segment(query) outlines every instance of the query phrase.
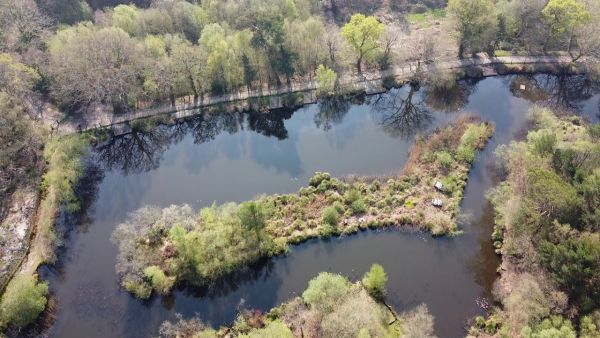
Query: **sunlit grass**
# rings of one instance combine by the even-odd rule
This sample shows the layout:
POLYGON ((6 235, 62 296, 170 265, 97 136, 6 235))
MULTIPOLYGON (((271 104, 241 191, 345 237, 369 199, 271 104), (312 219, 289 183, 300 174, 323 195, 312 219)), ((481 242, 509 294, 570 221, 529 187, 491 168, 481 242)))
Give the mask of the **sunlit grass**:
POLYGON ((430 23, 435 20, 439 20, 445 18, 446 14, 445 9, 431 9, 423 13, 414 13, 408 14, 407 19, 410 25, 423 24, 430 23))

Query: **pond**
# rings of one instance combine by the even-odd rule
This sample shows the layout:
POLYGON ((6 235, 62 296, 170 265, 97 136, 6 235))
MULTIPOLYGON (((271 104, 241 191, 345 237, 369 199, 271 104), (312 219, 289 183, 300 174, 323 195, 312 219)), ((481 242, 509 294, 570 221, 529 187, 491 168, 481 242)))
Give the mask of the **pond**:
POLYGON ((42 277, 50 282, 51 291, 58 301, 55 320, 46 334, 57 337, 142 337, 155 336, 161 323, 180 313, 186 318, 196 315, 214 326, 230 324, 240 308, 268 309, 301 293, 310 279, 322 271, 338 272, 357 280, 374 262, 382 264, 389 276, 387 301, 400 312, 425 302, 435 317, 435 331, 439 337, 463 337, 465 324, 470 317, 482 313, 481 304, 490 299, 499 259, 494 255, 490 240, 493 213, 484 192, 496 183, 494 148, 522 136, 527 126, 526 111, 534 103, 561 105, 585 115, 591 120, 599 121, 599 96, 588 80, 581 76, 562 77, 538 75, 493 77, 478 81, 460 81, 455 88, 443 92, 407 86, 379 95, 344 101, 329 101, 307 106, 295 111, 276 111, 265 113, 212 114, 182 121, 170 126, 160 126, 148 132, 135 132, 117 137, 94 150, 94 170, 89 171, 85 181, 88 188, 83 215, 63 219, 68 232, 58 265, 40 269, 42 277), (164 207, 174 204, 188 203, 196 208, 226 201, 242 201, 263 193, 289 193, 306 184, 315 171, 326 171, 335 176, 387 174, 402 169, 409 148, 417 136, 457 118, 463 114, 474 114, 495 124, 496 132, 486 149, 478 157, 470 174, 460 217, 460 226, 465 235, 453 238, 435 239, 426 234, 397 231, 369 231, 343 238, 310 241, 293 247, 289 255, 268 260, 234 275, 206 289, 178 289, 170 297, 155 297, 148 301, 139 301, 121 289, 115 271, 117 248, 110 240, 111 232, 130 212, 148 204, 164 207))

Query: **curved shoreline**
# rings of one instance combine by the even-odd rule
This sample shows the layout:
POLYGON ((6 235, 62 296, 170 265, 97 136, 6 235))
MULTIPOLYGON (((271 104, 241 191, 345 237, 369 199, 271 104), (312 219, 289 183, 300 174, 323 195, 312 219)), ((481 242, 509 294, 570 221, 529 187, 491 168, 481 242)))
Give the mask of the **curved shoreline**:
MULTIPOLYGON (((191 102, 173 105, 167 104, 152 108, 118 114, 97 109, 75 119, 57 122, 56 130, 61 134, 66 134, 97 129, 110 128, 116 135, 128 132, 128 123, 139 119, 168 114, 177 119, 184 118, 200 114, 204 109, 216 106, 225 110, 264 109, 273 109, 291 106, 297 107, 316 102, 318 84, 314 80, 293 82, 290 86, 266 87, 249 91, 245 89, 229 94, 204 97, 195 103, 190 96, 177 99, 191 102), (220 107, 228 103, 229 107, 220 107)), ((475 57, 466 59, 440 60, 429 63, 423 63, 419 61, 400 64, 384 71, 366 72, 359 76, 353 74, 340 76, 339 84, 343 92, 361 92, 369 95, 385 92, 388 83, 401 84, 408 82, 421 72, 429 72, 437 70, 465 73, 461 76, 482 77, 494 76, 508 73, 557 71, 557 66, 582 65, 580 61, 574 62, 570 56, 512 56, 490 57, 483 53, 475 57)))

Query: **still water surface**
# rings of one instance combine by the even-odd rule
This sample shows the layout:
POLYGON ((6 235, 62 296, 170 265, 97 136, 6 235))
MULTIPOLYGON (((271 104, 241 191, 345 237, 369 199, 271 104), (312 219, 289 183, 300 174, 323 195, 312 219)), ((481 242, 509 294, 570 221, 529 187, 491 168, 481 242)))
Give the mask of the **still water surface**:
POLYGON ((522 136, 527 127, 526 111, 534 102, 565 106, 598 122, 599 96, 584 78, 539 75, 535 77, 511 76, 490 78, 477 82, 462 82, 453 90, 441 93, 406 86, 388 93, 347 102, 330 102, 307 106, 294 112, 279 111, 266 114, 233 114, 199 117, 144 133, 138 132, 116 138, 96 149, 94 155, 101 174, 87 176, 93 191, 82 216, 67 221, 68 235, 58 266, 41 268, 42 277, 50 282, 51 290, 59 303, 54 323, 47 333, 56 337, 145 337, 157 335, 159 324, 180 313, 186 318, 195 314, 215 326, 230 324, 240 308, 268 309, 301 293, 311 278, 322 271, 338 272, 357 280, 374 262, 382 264, 389 276, 387 301, 400 312, 424 302, 435 317, 435 331, 439 337, 463 337, 466 320, 482 312, 480 300, 489 298, 499 259, 494 255, 489 239, 493 217, 491 208, 485 199, 485 191, 496 183, 493 149, 522 136), (325 241, 313 240, 293 248, 288 256, 272 259, 231 277, 208 289, 175 291, 171 297, 157 297, 145 302, 137 300, 121 289, 115 272, 116 248, 110 241, 111 232, 130 212, 149 204, 164 207, 174 204, 187 203, 197 208, 216 202, 243 201, 263 193, 288 193, 304 186, 315 171, 327 171, 336 176, 386 174, 402 168, 415 137, 469 112, 495 124, 496 132, 488 146, 478 157, 471 173, 462 205, 461 226, 465 234, 455 238, 434 239, 427 235, 388 230, 364 232, 353 236, 325 241), (516 89, 526 82, 526 91, 516 89))

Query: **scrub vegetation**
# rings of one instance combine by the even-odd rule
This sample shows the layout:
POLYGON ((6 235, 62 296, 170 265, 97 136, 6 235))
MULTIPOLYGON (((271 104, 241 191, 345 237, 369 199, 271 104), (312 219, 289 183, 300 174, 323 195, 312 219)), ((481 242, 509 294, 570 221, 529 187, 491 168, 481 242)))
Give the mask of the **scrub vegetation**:
MULTIPOLYGON (((353 338, 358 337, 419 337, 426 338, 433 337, 433 317, 429 314, 425 305, 421 305, 405 313, 398 315, 379 298, 372 297, 363 282, 352 284, 346 277, 336 274, 323 272, 310 281, 308 286, 302 295, 273 309, 266 314, 256 311, 245 310, 241 312, 231 328, 222 327, 217 330, 207 327, 197 318, 185 320, 180 317, 177 322, 164 322, 160 329, 160 338, 191 337, 222 338, 220 337, 276 337, 280 338, 293 337, 353 338)), ((363 280, 369 278, 366 274, 363 280)))
MULTIPOLYGON (((408 163, 401 173, 387 177, 353 177, 343 180, 331 177, 328 173, 317 173, 310 180, 308 186, 293 194, 261 196, 254 200, 240 204, 230 203, 203 208, 198 214, 187 205, 165 208, 145 207, 131 214, 127 220, 116 228, 112 238, 119 248, 117 271, 121 278, 123 287, 141 298, 148 298, 153 291, 164 294, 177 282, 205 285, 224 275, 262 258, 284 253, 289 244, 298 243, 311 238, 350 234, 363 229, 390 226, 408 226, 430 232, 434 235, 451 235, 459 233, 455 220, 471 164, 477 150, 482 149, 493 131, 493 127, 468 116, 436 131, 428 137, 419 141, 411 150, 408 163), (439 162, 439 152, 444 152, 450 158, 439 162), (432 205, 433 198, 441 201, 442 205, 438 207, 432 205), (433 186, 439 182, 443 185, 438 189, 433 186)), ((384 293, 385 276, 376 265, 364 282, 367 289, 374 297, 382 297, 384 293)))
POLYGON ((502 254, 501 276, 494 291, 502 304, 488 319, 478 318, 472 334, 492 334, 497 332, 500 336, 545 337, 576 337, 597 337, 600 333, 600 213, 600 144, 597 133, 598 125, 588 125, 578 116, 557 116, 547 108, 534 108, 529 112, 533 127, 526 139, 500 148, 497 152, 508 175, 506 181, 490 192, 489 196, 496 210, 496 223, 493 237, 497 252, 502 254))
MULTIPOLYGON (((32 279, 39 264, 55 261, 54 247, 60 242, 52 227, 60 210, 75 211, 79 206, 72 190, 83 170, 82 160, 93 137, 82 135, 63 137, 55 134, 64 118, 94 126, 102 112, 122 112, 202 101, 205 97, 317 81, 320 95, 336 95, 340 77, 387 69, 407 61, 431 61, 442 56, 468 57, 483 51, 493 55, 538 55, 562 52, 590 66, 586 70, 597 73, 600 54, 600 3, 596 0, 448 0, 398 1, 236 0, 6 0, 0 1, 0 214, 1 272, 0 281, 7 291, 18 289, 7 281, 14 276, 32 279)), ((335 179, 321 172, 298 194, 266 196, 239 205, 229 204, 203 209, 199 216, 185 207, 173 207, 168 211, 145 208, 136 215, 145 224, 124 223, 118 230, 132 235, 131 239, 118 239, 121 253, 118 269, 126 288, 145 298, 154 291, 166 294, 178 281, 209 281, 263 257, 285 252, 287 245, 311 238, 351 233, 369 227, 409 224, 437 235, 458 233, 455 220, 470 163, 490 132, 490 126, 465 121, 439 131, 416 145, 405 171, 392 177, 335 179), (169 211, 190 217, 194 221, 171 222, 169 211), (441 209, 430 205, 434 197, 442 203, 441 209), (443 184, 442 192, 432 188, 437 181, 443 184)), ((552 274, 552 280, 571 293, 571 298, 585 309, 595 306, 595 289, 588 290, 587 268, 571 267, 573 252, 595 255, 597 211, 592 213, 595 191, 581 192, 581 182, 560 182, 565 173, 541 168, 523 176, 542 184, 532 186, 535 202, 550 206, 543 215, 568 224, 583 234, 560 241, 549 237, 539 242, 540 264, 552 274), (584 275, 575 285, 559 271, 572 269, 569 274, 584 275), (566 193, 564 202, 546 196, 546 190, 566 193), (555 216, 558 207, 569 211, 555 216)), ((562 138, 539 134, 533 151, 543 158, 555 153, 552 143, 561 144, 562 138)), ((25 300, 22 306, 37 305, 43 302, 25 300)), ((568 161, 569 154, 563 154, 557 161, 568 161)), ((14 320, 14 326, 24 325, 25 321, 14 320)))

